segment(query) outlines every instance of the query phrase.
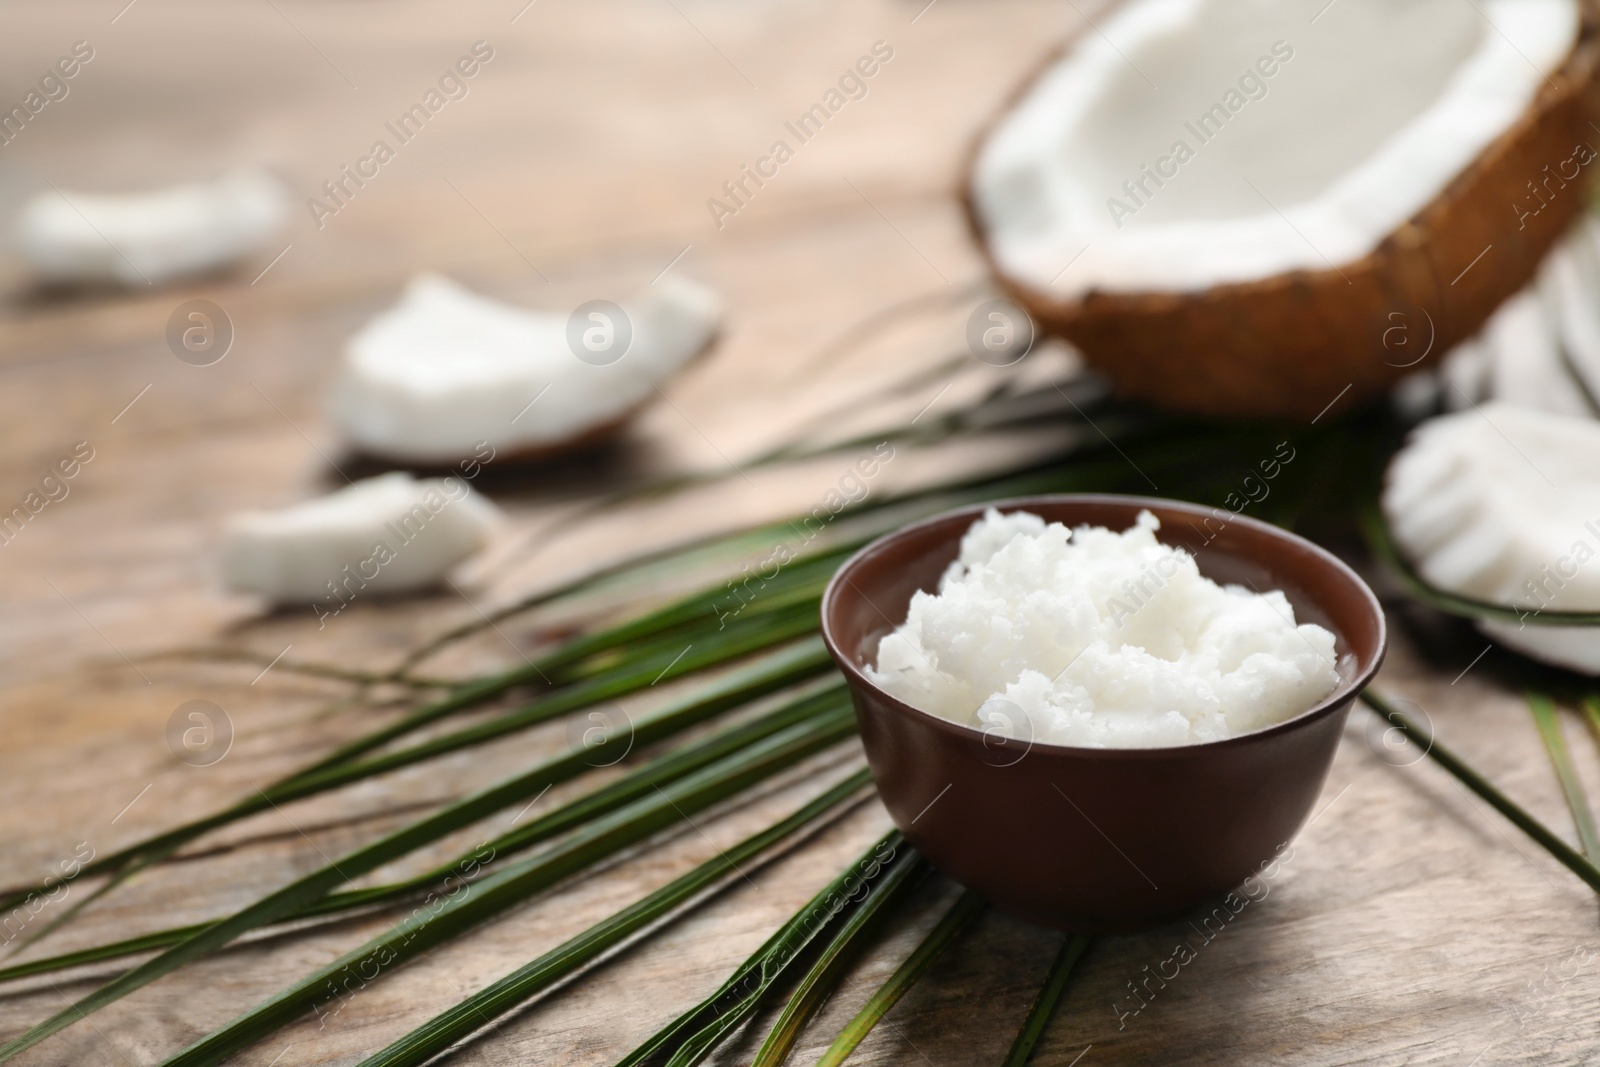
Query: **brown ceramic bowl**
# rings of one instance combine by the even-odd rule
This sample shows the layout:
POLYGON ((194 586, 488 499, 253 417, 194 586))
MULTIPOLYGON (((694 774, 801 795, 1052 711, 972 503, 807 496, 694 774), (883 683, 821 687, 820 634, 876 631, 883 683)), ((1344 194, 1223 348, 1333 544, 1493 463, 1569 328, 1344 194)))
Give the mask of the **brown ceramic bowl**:
POLYGON ((879 639, 904 620, 913 592, 934 589, 944 568, 956 557, 961 536, 988 504, 947 513, 881 538, 847 561, 826 589, 821 608, 823 635, 852 692, 867 757, 890 815, 912 844, 942 871, 1016 917, 1062 929, 1086 931, 1129 929, 1155 924, 1236 886, 1296 835, 1321 791, 1350 705, 1378 668, 1386 647, 1385 619, 1374 594, 1348 566, 1313 543, 1266 523, 1172 500, 1066 494, 994 503, 1003 512, 1026 510, 1073 527, 1086 524, 1124 530, 1147 508, 1161 520, 1160 541, 1190 550, 1207 578, 1285 592, 1299 622, 1315 622, 1336 634, 1341 683, 1327 699, 1288 721, 1221 741, 1165 748, 1099 749, 1009 740, 920 711, 882 691, 861 670, 875 659, 879 639))

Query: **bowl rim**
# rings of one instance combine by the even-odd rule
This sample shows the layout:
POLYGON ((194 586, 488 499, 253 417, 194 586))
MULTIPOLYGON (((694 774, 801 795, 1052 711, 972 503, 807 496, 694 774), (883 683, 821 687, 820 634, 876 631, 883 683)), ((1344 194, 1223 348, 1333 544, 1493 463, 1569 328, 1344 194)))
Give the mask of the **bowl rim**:
MULTIPOLYGON (((851 656, 844 653, 830 625, 831 608, 849 579, 850 572, 897 542, 921 530, 963 516, 979 517, 991 507, 1007 512, 1044 504, 1112 504, 1131 507, 1186 511, 1200 517, 1212 518, 1211 510, 1193 502, 1150 496, 1100 493, 1066 493, 1003 498, 949 509, 879 536, 853 553, 831 576, 820 603, 820 630, 825 645, 852 689, 864 688, 903 717, 969 742, 985 744, 987 735, 975 727, 961 724, 902 701, 871 680, 851 656)), ((1313 706, 1285 720, 1225 738, 1179 745, 1136 747, 1089 747, 1034 740, 1027 741, 1027 754, 1041 748, 1063 756, 1111 760, 1163 758, 1252 744, 1277 735, 1294 732, 1349 705, 1370 683, 1384 662, 1388 648, 1387 618, 1373 590, 1347 563, 1311 540, 1262 520, 1234 513, 1229 523, 1239 522, 1268 536, 1294 543, 1340 575, 1361 594, 1377 623, 1376 649, 1371 663, 1313 706)))

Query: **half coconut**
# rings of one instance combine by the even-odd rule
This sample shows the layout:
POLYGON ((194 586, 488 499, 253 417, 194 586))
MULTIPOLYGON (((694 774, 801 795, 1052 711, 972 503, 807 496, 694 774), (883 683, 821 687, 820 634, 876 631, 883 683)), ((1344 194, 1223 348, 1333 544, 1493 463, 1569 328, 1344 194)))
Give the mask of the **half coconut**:
POLYGON ((1367 399, 1474 333, 1501 302, 1528 282, 1545 251, 1581 211, 1600 159, 1596 79, 1600 42, 1595 0, 1129 0, 1047 62, 979 138, 967 172, 968 219, 996 278, 1043 330, 1071 340, 1128 397, 1202 414, 1314 419, 1334 401, 1367 399))

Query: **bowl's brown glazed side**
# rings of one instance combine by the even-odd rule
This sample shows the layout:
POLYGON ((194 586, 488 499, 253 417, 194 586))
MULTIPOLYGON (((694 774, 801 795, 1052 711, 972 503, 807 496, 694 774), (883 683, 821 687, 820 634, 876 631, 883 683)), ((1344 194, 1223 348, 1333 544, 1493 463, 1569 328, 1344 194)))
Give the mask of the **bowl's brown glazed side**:
POLYGON ((1202 757, 1174 754, 1136 761, 1077 759, 1016 745, 987 747, 979 740, 930 733, 867 695, 857 694, 858 719, 872 770, 895 823, 933 864, 1014 916, 1063 929, 1104 930, 1136 928, 1165 918, 1237 885, 1295 835, 1321 788, 1350 703, 1291 733, 1265 737, 1202 757))
POLYGON ((1203 573, 1217 580, 1285 591, 1299 621, 1315 622, 1334 631, 1346 678, 1327 700, 1290 721, 1221 742, 1161 749, 1092 749, 1009 741, 921 712, 889 696, 866 679, 860 668, 874 659, 878 640, 902 620, 916 589, 932 589, 980 508, 965 509, 910 528, 867 547, 840 570, 823 601, 823 633, 851 685, 868 759, 889 812, 910 841, 938 867, 1013 915, 1060 928, 1100 930, 1146 926, 1236 885, 1294 836, 1320 792, 1351 702, 1382 661, 1385 635, 1381 610, 1361 579, 1324 550, 1272 526, 1175 502, 1122 497, 1050 497, 1001 503, 1001 510, 1030 510, 1052 521, 1125 529, 1145 507, 1162 519, 1161 540, 1194 550, 1203 573))

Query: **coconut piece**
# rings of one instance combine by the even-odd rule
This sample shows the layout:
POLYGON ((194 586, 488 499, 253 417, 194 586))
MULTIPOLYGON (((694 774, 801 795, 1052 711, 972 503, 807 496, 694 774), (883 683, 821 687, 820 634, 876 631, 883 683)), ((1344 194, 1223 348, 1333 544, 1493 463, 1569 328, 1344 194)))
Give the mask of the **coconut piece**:
POLYGON ((53 283, 116 283, 128 286, 159 283, 213 271, 253 253, 285 222, 290 204, 284 188, 271 174, 257 170, 239 170, 211 182, 187 184, 144 193, 112 195, 54 191, 37 195, 24 206, 16 223, 15 237, 18 250, 42 280, 53 283))
POLYGON ((533 311, 480 296, 439 275, 424 274, 413 279, 396 305, 376 316, 347 343, 342 373, 330 399, 332 418, 353 446, 369 454, 417 463, 450 464, 486 442, 500 455, 551 452, 601 435, 619 426, 656 393, 656 388, 709 346, 721 319, 720 299, 706 287, 669 275, 647 288, 623 308, 632 337, 622 355, 611 362, 580 359, 569 344, 569 312, 533 311))
POLYGON ((451 568, 483 548, 501 512, 458 477, 418 480, 400 471, 359 481, 326 496, 272 512, 250 512, 232 516, 226 523, 221 549, 221 565, 226 584, 235 590, 262 594, 274 602, 311 601, 337 607, 359 593, 391 593, 422 589, 439 583, 451 568))
POLYGON ((1127 395, 1176 408, 1213 414, 1313 418, 1344 392, 1346 405, 1377 395, 1410 370, 1383 345, 1396 313, 1433 340, 1433 360, 1476 331, 1493 309, 1530 279, 1542 254, 1582 209, 1600 141, 1589 124, 1600 46, 1593 0, 1340 0, 1309 25, 1304 5, 1282 0, 1132 0, 1050 62, 1002 112, 976 146, 967 186, 968 218, 999 282, 1048 331, 1072 340, 1127 395))
POLYGON ((1565 370, 1578 390, 1578 399, 1583 412, 1592 416, 1598 414, 1594 399, 1600 396, 1600 248, 1600 223, 1590 214, 1552 252, 1540 275, 1540 285, 1559 325, 1565 370))
POLYGON ((1486 399, 1488 380, 1493 368, 1494 354, 1480 335, 1462 342, 1446 358, 1438 369, 1443 403, 1448 410, 1459 410, 1486 399))
POLYGON ((1532 622, 1519 623, 1508 621, 1485 619, 1477 622, 1478 629, 1487 637, 1537 661, 1591 675, 1600 675, 1600 627, 1542 626, 1532 622))
POLYGON ((1590 414, 1563 360, 1560 326, 1542 286, 1534 286, 1512 297, 1496 311, 1484 328, 1485 342, 1495 354, 1488 384, 1489 395, 1508 404, 1576 417, 1590 414))
POLYGON ((1545 662, 1600 675, 1600 628, 1537 625, 1537 611, 1600 611, 1600 493, 1600 470, 1593 461, 1600 452, 1600 422, 1493 402, 1424 422, 1390 463, 1381 505, 1398 547, 1425 581, 1448 592, 1529 611, 1526 623, 1477 622, 1487 636, 1545 662))
POLYGON ((1487 398, 1562 414, 1586 417, 1600 415, 1595 399, 1600 382, 1600 261, 1596 247, 1600 224, 1587 215, 1549 252, 1532 283, 1505 302, 1490 318, 1481 332, 1450 351, 1442 365, 1445 407, 1455 411, 1487 398))
POLYGON ((1600 223, 1588 213, 1548 255, 1536 281, 1546 317, 1557 340, 1555 351, 1560 375, 1556 380, 1563 391, 1562 405, 1549 411, 1568 411, 1593 418, 1600 415, 1600 406, 1595 402, 1600 390, 1600 261, 1594 244, 1600 236, 1600 223))

